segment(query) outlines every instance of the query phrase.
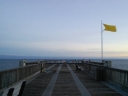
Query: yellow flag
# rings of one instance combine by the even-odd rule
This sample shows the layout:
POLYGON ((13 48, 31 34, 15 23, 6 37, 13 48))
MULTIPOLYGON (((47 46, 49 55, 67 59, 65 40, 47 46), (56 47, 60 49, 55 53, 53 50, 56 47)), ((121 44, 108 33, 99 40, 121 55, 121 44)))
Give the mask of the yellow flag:
POLYGON ((103 24, 105 28, 104 30, 114 32, 116 32, 116 26, 112 25, 103 24))

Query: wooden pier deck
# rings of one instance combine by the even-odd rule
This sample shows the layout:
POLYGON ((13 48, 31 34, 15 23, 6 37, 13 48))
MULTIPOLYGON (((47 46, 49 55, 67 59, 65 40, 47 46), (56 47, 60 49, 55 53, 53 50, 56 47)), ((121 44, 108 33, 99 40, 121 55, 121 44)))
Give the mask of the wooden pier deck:
MULTIPOLYGON (((47 72, 45 73, 41 73, 35 78, 27 82, 27 83, 24 90, 23 95, 24 96, 122 96, 122 95, 98 81, 94 80, 90 75, 83 70, 79 71, 74 70, 77 68, 73 65, 75 64, 57 64, 54 66, 51 65, 53 65, 54 64, 48 65, 47 63, 47 68, 51 66, 52 66, 47 72)), ((81 65, 82 69, 84 68, 81 65)))

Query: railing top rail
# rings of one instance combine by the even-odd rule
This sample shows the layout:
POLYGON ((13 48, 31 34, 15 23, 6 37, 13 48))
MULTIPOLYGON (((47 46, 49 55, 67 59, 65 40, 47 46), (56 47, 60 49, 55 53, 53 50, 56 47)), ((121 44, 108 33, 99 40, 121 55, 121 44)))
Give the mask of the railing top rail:
POLYGON ((91 63, 102 64, 104 63, 101 62, 94 62, 90 61, 91 63))
POLYGON ((128 72, 128 70, 119 69, 115 68, 109 67, 103 65, 99 65, 92 63, 84 63, 86 64, 96 66, 101 68, 114 70, 119 71, 128 72))
POLYGON ((26 64, 38 64, 38 60, 37 62, 26 62, 26 64))
POLYGON ((33 66, 40 65, 38 64, 32 64, 34 65, 23 66, 25 67, 20 67, 9 69, 4 70, 0 71, 0 74, 2 72, 14 70, 20 69, 33 66))

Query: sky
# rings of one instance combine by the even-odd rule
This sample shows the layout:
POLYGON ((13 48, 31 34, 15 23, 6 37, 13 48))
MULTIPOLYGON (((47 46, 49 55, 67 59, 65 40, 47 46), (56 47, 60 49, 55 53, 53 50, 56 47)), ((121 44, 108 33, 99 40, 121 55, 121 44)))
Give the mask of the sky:
POLYGON ((123 58, 128 59, 128 31, 127 33, 128 27, 128 0, 121 0, 123 1, 117 0, 0 0, 0 55, 4 55, 27 56, 39 56, 62 57, 70 57, 93 58, 101 58, 101 30, 105 30, 103 24, 108 24, 116 26, 118 32, 103 31, 103 54, 104 58, 123 58), (103 23, 101 25, 101 19, 103 23))

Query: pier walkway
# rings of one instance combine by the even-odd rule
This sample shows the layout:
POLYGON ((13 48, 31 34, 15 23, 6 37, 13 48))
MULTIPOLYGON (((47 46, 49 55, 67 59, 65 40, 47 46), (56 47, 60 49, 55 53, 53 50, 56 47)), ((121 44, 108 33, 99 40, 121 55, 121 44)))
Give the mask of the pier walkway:
MULTIPOLYGON (((56 64, 53 66, 53 64, 47 64, 47 66, 45 67, 50 68, 45 72, 41 73, 37 76, 34 78, 30 80, 28 80, 23 93, 23 96, 122 96, 117 92, 103 84, 99 81, 94 80, 90 75, 83 70, 79 71, 76 71, 76 68, 74 64, 56 64), (52 67, 50 67, 51 65, 52 67)), ((85 69, 82 67, 81 65, 82 69, 85 69)))

